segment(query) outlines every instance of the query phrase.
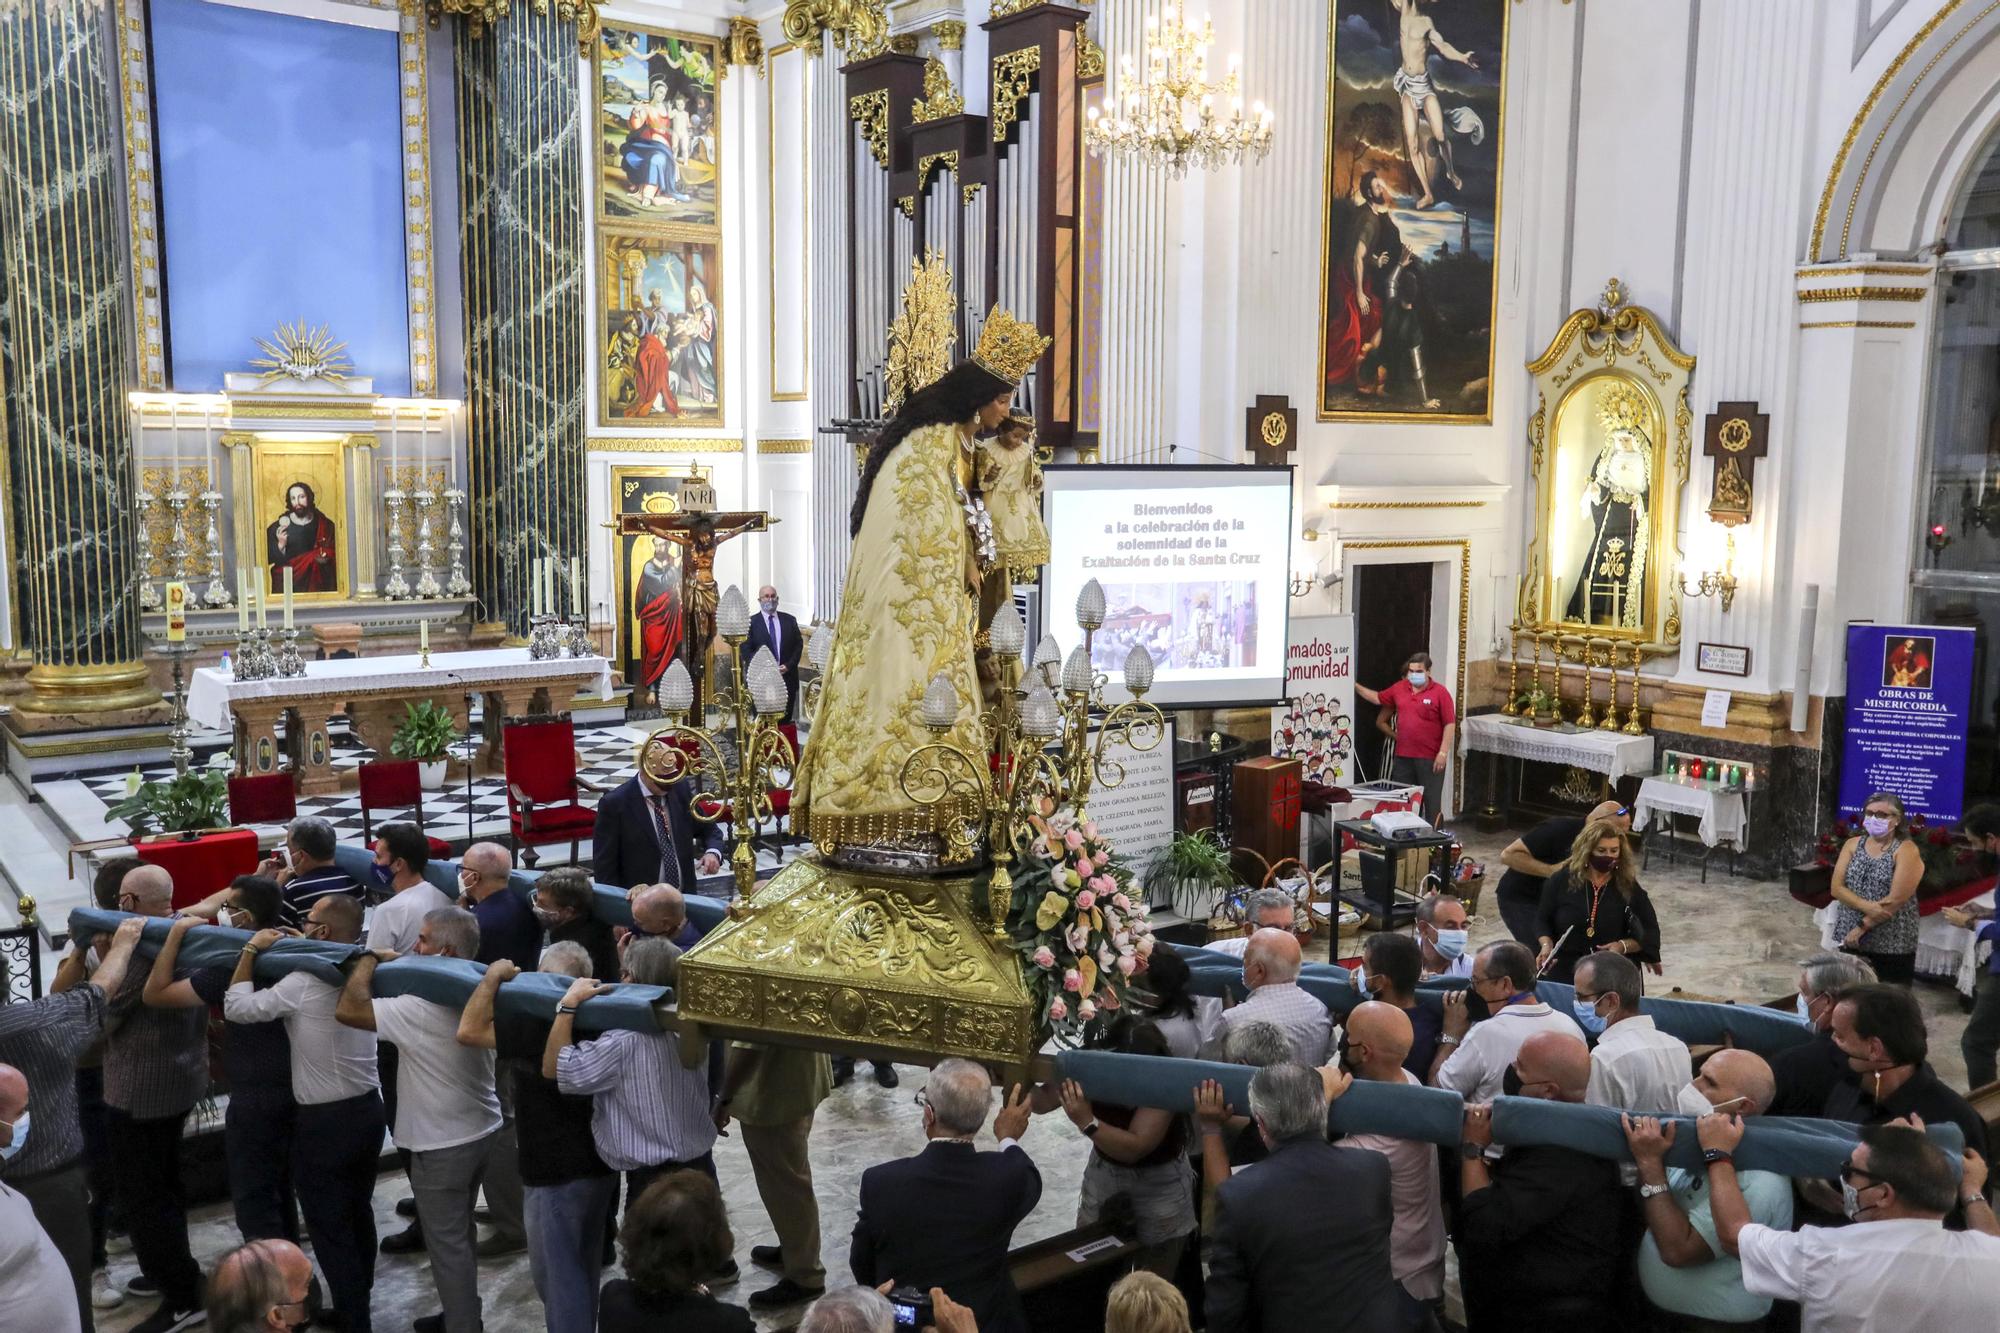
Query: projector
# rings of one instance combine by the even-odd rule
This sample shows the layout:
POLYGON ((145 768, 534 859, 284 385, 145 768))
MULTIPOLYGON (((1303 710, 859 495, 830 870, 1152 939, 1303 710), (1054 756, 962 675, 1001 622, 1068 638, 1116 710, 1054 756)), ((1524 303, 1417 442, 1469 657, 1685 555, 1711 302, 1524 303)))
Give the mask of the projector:
POLYGON ((1407 811, 1383 811, 1370 816, 1371 826, 1378 835, 1392 840, 1421 838, 1432 835, 1434 830, 1420 815, 1407 811))

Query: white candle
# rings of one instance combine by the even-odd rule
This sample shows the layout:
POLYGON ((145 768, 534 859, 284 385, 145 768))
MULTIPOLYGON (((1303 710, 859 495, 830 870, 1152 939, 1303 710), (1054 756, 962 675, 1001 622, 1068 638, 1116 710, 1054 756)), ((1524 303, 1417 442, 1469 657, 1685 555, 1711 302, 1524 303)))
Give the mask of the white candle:
POLYGON ((260 573, 256 578, 254 589, 256 604, 256 622, 259 629, 266 628, 268 623, 268 612, 266 592, 263 575, 260 573))
POLYGON ((283 571, 282 605, 283 609, 283 628, 291 631, 294 627, 294 571, 292 566, 287 564, 283 571))
POLYGON ((531 561, 530 591, 531 595, 531 617, 540 616, 542 612, 541 560, 531 561))
POLYGON ((454 404, 446 408, 448 469, 449 485, 450 489, 457 489, 456 444, 456 424, 457 406, 454 404))
POLYGON ((570 569, 572 616, 579 619, 583 613, 583 590, 581 564, 579 558, 573 556, 570 560, 570 569))
POLYGON ((205 490, 220 493, 220 461, 217 455, 214 434, 211 422, 211 415, 215 399, 205 397, 203 409, 203 456, 208 465, 208 483, 205 490))
POLYGON ((545 613, 553 617, 559 615, 560 604, 557 593, 557 558, 550 557, 545 560, 546 593, 545 598, 545 613))
POLYGON ((173 479, 168 491, 176 491, 180 489, 180 478, 181 464, 178 419, 179 401, 177 397, 169 397, 169 430, 172 461, 173 479))
POLYGON ((397 483, 395 479, 394 470, 399 460, 399 433, 396 406, 392 403, 389 407, 391 486, 395 487, 397 483))
POLYGON ((237 601, 239 637, 248 630, 248 609, 246 591, 246 582, 243 574, 239 571, 237 583, 238 596, 237 601))
POLYGON ((428 656, 429 643, 428 620, 422 620, 420 624, 420 652, 428 656))

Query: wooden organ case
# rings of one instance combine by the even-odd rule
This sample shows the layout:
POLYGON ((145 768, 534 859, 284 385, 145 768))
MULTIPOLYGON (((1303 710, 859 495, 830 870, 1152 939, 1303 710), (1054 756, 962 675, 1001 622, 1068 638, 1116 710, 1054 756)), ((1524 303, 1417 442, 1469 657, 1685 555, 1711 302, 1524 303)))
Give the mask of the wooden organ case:
MULTIPOLYGON (((1094 456, 1097 439, 1095 365, 1102 321, 1096 227, 1087 224, 1102 195, 1102 166, 1087 157, 1082 134, 1086 105, 1104 94, 1104 56, 1085 31, 1086 11, 1057 4, 1033 4, 987 21, 989 114, 967 114, 941 61, 891 50, 844 66, 851 133, 848 171, 850 367, 847 413, 833 424, 858 445, 873 438, 884 419, 889 327, 915 262, 934 249, 951 268, 958 303, 954 363, 971 353, 987 312, 997 303, 1054 338, 1051 346, 1017 389, 1015 411, 1035 421, 1040 445, 1094 456)), ((983 72, 966 67, 967 82, 983 72)))

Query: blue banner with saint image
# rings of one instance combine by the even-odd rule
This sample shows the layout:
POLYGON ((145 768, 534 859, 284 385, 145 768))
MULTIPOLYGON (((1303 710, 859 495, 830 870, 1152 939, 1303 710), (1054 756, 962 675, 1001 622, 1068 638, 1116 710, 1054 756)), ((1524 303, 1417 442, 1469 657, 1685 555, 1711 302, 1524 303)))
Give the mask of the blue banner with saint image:
POLYGON ((1888 791, 1903 799, 1908 814, 1935 824, 1955 824, 1962 818, 1966 752, 1976 632, 1969 628, 1851 623, 1847 630, 1845 716, 1839 806, 1842 815, 1856 815, 1873 792, 1888 791))

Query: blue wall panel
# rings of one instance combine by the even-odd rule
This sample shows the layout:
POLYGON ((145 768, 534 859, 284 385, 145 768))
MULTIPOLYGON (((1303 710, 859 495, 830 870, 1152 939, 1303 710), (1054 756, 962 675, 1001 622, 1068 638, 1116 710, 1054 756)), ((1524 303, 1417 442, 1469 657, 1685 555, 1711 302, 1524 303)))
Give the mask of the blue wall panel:
POLYGON ((256 343, 283 322, 323 323, 347 346, 357 374, 374 376, 378 393, 410 393, 397 34, 189 0, 151 0, 151 16, 172 383, 180 391, 218 391, 225 371, 248 370, 256 343))

